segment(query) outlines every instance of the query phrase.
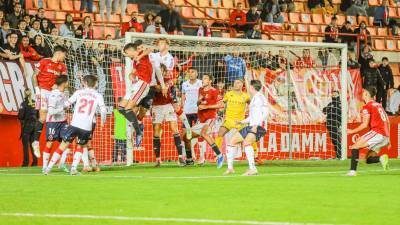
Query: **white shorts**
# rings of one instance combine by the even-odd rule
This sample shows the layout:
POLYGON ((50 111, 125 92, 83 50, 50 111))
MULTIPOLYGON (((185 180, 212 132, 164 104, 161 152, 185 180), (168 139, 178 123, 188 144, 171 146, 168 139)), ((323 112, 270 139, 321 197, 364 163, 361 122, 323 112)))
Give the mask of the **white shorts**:
POLYGON ((204 127, 204 126, 208 125, 209 127, 207 131, 207 134, 209 134, 216 130, 216 119, 209 119, 203 123, 199 122, 192 127, 192 132, 198 135, 202 134, 201 133, 201 131, 204 127))
POLYGON ((361 138, 368 143, 368 148, 373 151, 378 152, 384 147, 388 145, 389 143, 389 137, 384 136, 376 132, 371 130, 362 136, 361 138))
POLYGON ((141 100, 148 94, 149 90, 149 85, 145 82, 141 80, 137 80, 130 88, 126 90, 126 95, 125 93, 124 99, 128 101, 134 101, 135 105, 138 105, 141 100))
POLYGON ((152 108, 152 120, 153 124, 160 124, 164 121, 168 122, 177 121, 177 116, 172 105, 173 104, 168 104, 164 105, 153 105, 152 108))
POLYGON ((39 99, 36 99, 35 108, 38 110, 46 110, 47 112, 48 106, 48 99, 51 93, 51 91, 44 89, 40 89, 40 95, 39 99))

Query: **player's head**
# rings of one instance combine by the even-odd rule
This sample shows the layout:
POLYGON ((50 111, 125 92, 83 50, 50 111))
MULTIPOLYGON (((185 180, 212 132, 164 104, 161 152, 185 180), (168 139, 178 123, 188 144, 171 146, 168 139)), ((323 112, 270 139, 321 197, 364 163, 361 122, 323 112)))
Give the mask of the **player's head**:
POLYGON ((157 40, 157 43, 158 49, 160 52, 165 51, 167 51, 169 48, 170 41, 168 39, 164 38, 161 38, 157 40))
POLYGON ((136 47, 136 50, 139 51, 139 52, 144 50, 144 48, 143 41, 139 39, 140 40, 136 40, 134 43, 136 47))
POLYGON ((233 88, 231 88, 235 91, 241 91, 243 87, 244 83, 244 81, 240 79, 236 79, 233 84, 233 88))
POLYGON ((137 46, 134 44, 136 43, 129 43, 124 46, 123 52, 125 55, 126 56, 130 58, 135 58, 137 55, 137 50, 136 52, 137 46))
POLYGON ((65 75, 62 76, 58 76, 56 80, 56 83, 57 87, 63 90, 68 87, 68 80, 67 76, 63 76, 65 75))
POLYGON ((368 87, 363 88, 362 98, 365 103, 368 103, 370 101, 376 96, 377 92, 376 88, 372 86, 368 86, 368 87))
POLYGON ((222 80, 218 80, 217 84, 217 88, 220 90, 224 89, 225 85, 224 81, 222 80))
POLYGON ((66 56, 67 50, 65 47, 61 46, 55 46, 53 50, 54 51, 53 55, 53 59, 54 58, 59 62, 60 62, 64 61, 66 56))
POLYGON ((387 66, 389 63, 389 61, 387 57, 383 57, 382 60, 382 65, 387 66))
POLYGON ((206 87, 211 86, 212 82, 212 78, 213 79, 211 75, 209 74, 203 74, 202 79, 203 87, 206 87))
POLYGON ((83 80, 85 87, 91 88, 95 88, 97 84, 97 80, 98 80, 96 76, 92 75, 86 75, 83 79, 83 80))
POLYGON ((190 81, 191 80, 196 80, 198 76, 198 72, 196 68, 191 67, 191 68, 188 69, 188 73, 190 81))
POLYGON ((253 95, 261 90, 262 86, 261 81, 257 80, 251 80, 250 85, 250 86, 249 90, 252 95, 253 95))

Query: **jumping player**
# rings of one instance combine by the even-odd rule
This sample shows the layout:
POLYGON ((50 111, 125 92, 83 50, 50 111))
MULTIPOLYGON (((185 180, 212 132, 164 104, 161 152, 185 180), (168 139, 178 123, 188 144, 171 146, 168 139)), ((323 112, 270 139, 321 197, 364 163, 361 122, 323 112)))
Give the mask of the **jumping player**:
MULTIPOLYGON (((61 142, 64 135, 68 127, 68 124, 66 120, 65 105, 67 98, 64 93, 64 91, 68 86, 68 81, 67 76, 58 76, 56 82, 57 88, 52 90, 48 98, 48 111, 46 121, 46 144, 43 150, 43 166, 42 172, 46 169, 49 161, 50 155, 50 151, 53 145, 53 141, 57 141, 61 142)), ((62 164, 61 168, 66 172, 69 172, 68 168, 62 164)), ((69 154, 65 150, 63 154, 69 154)))
POLYGON ((390 144, 389 133, 389 120, 387 115, 382 106, 378 103, 374 101, 377 91, 374 87, 367 87, 363 89, 362 98, 365 104, 362 109, 362 115, 363 119, 362 123, 357 128, 353 129, 348 129, 346 133, 351 134, 357 133, 370 126, 370 131, 365 134, 358 139, 350 148, 352 151, 350 171, 347 174, 347 176, 357 176, 357 167, 359 156, 359 150, 363 148, 368 148, 368 152, 366 156, 366 164, 381 163, 385 172, 388 168, 388 155, 376 156, 382 148, 390 144))
POLYGON ((36 69, 32 77, 33 83, 34 88, 35 86, 36 102, 36 107, 39 111, 39 119, 35 126, 34 143, 33 141, 32 146, 35 156, 39 158, 40 156, 40 150, 39 141, 43 127, 43 123, 46 121, 47 113, 48 96, 50 95, 51 91, 54 87, 57 77, 67 74, 67 67, 63 62, 65 58, 67 52, 66 48, 60 46, 56 46, 53 51, 54 51, 52 58, 47 58, 43 59, 36 65, 36 69))
POLYGON ((50 171, 68 145, 76 138, 78 146, 74 155, 70 173, 72 175, 78 175, 77 167, 82 158, 82 148, 86 146, 92 131, 92 123, 98 106, 100 108, 101 116, 101 127, 104 127, 106 116, 106 110, 103 98, 95 89, 97 82, 97 77, 92 75, 86 75, 83 79, 84 88, 75 92, 68 100, 65 106, 68 107, 73 104, 75 104, 71 124, 68 128, 62 142, 59 147, 53 155, 51 160, 47 168, 44 173, 46 176, 50 171))
MULTIPOLYGON (((221 102, 218 96, 218 91, 212 87, 212 77, 208 74, 204 74, 202 78, 203 87, 199 89, 199 97, 197 102, 198 106, 198 117, 199 121, 196 125, 192 127, 192 138, 202 136, 211 147, 217 156, 217 168, 221 168, 223 164, 224 158, 223 154, 220 151, 214 140, 210 135, 214 127, 217 115, 217 111, 221 106, 221 102)), ((185 133, 184 135, 187 159, 186 162, 187 165, 193 165, 194 163, 192 158, 191 147, 191 139, 187 138, 185 133)))
POLYGON ((243 145, 249 165, 249 169, 242 175, 248 176, 257 175, 258 173, 255 165, 254 156, 254 150, 252 146, 253 142, 258 142, 266 133, 266 129, 264 128, 264 124, 267 118, 268 112, 267 100, 264 95, 260 92, 262 85, 259 80, 252 80, 250 83, 249 92, 252 97, 251 101, 249 105, 249 116, 245 119, 236 123, 241 124, 249 124, 239 131, 236 131, 233 135, 227 146, 227 158, 228 168, 224 175, 226 175, 234 173, 233 166, 233 162, 235 154, 239 144, 243 145))

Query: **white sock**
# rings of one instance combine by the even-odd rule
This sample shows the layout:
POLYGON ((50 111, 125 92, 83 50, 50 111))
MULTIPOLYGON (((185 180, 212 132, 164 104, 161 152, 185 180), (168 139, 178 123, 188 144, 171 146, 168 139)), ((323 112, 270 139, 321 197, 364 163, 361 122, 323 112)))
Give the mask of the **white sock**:
POLYGON ((45 169, 47 168, 49 161, 50 157, 50 153, 46 152, 43 152, 42 156, 43 158, 43 164, 42 168, 45 169))
POLYGON ((76 170, 78 165, 79 165, 80 162, 82 157, 82 152, 79 151, 75 151, 73 159, 73 164, 72 162, 71 170, 76 170))
POLYGON ((233 164, 235 153, 237 148, 236 146, 232 146, 228 145, 226 146, 227 154, 226 152, 227 157, 227 161, 228 167, 229 170, 233 170, 233 164))
POLYGON ((65 148, 65 150, 61 156, 61 158, 59 164, 61 166, 63 166, 65 163, 67 157, 70 151, 71 150, 67 148, 66 150, 65 148))
POLYGON ((93 168, 97 167, 97 162, 95 156, 94 150, 93 149, 89 151, 88 150, 88 155, 91 162, 93 168))
POLYGON ((198 142, 199 146, 200 155, 200 159, 203 159, 201 160, 205 159, 205 153, 207 148, 206 143, 206 141, 202 141, 204 142, 198 142))
POLYGON ((49 170, 54 166, 61 156, 62 152, 61 150, 57 149, 53 154, 51 159, 47 167, 49 170))
POLYGON ((85 148, 83 148, 82 160, 84 168, 90 167, 89 166, 89 161, 88 154, 88 150, 85 146, 85 148))
MULTIPOLYGON (((195 152, 194 149, 197 142, 198 144, 198 139, 197 138, 193 138, 192 140, 191 138, 191 147, 192 157, 195 156, 195 152)), ((185 156, 186 156, 186 152, 184 151, 185 156)))
POLYGON ((255 166, 254 154, 254 150, 252 146, 250 145, 245 146, 244 148, 249 165, 249 169, 257 171, 255 170, 257 170, 255 166))

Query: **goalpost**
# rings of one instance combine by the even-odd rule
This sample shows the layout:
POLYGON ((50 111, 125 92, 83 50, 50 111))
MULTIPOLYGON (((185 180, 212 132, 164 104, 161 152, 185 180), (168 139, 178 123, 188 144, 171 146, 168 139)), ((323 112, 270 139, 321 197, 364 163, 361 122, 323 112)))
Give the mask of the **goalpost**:
MULTIPOLYGON (((108 41, 90 40, 44 36, 45 41, 52 47, 58 44, 68 45, 69 50, 66 61, 72 91, 81 87, 80 78, 87 74, 96 74, 99 78, 98 91, 104 96, 108 113, 106 126, 102 129, 96 128, 92 144, 99 162, 103 164, 110 164, 114 161, 131 164, 132 160, 143 162, 155 162, 152 144, 152 128, 150 115, 144 119, 145 131, 141 148, 134 147, 133 129, 127 124, 126 139, 127 157, 119 152, 113 157, 115 144, 117 143, 115 130, 122 130, 121 124, 115 122, 114 114, 119 97, 123 97, 130 82, 126 82, 132 67, 132 60, 123 56, 121 51, 124 45, 139 39, 148 47, 157 49, 156 40, 162 37, 170 40, 170 52, 175 58, 175 67, 173 73, 177 75, 176 86, 179 91, 183 81, 188 79, 186 72, 191 66, 198 70, 200 79, 203 74, 208 73, 214 77, 214 86, 226 92, 233 80, 241 77, 248 83, 253 79, 260 79, 263 85, 263 91, 269 102, 270 114, 267 121, 267 134, 258 145, 260 158, 269 160, 304 159, 327 159, 336 157, 334 142, 341 145, 338 155, 343 159, 347 158, 347 136, 346 131, 349 116, 354 121, 360 118, 358 111, 359 104, 353 96, 354 87, 351 74, 347 69, 347 46, 343 44, 240 39, 161 35, 141 33, 126 33, 125 39, 108 41), (336 125, 331 123, 327 125, 323 109, 331 102, 334 91, 339 92, 341 106, 331 107, 329 117, 336 121, 336 125), (310 55, 315 62, 306 57, 302 60, 303 54, 310 55)), ((161 160, 166 161, 174 161, 178 158, 175 148, 171 131, 167 125, 163 123, 161 141, 161 160)), ((206 158, 211 161, 214 156, 211 149, 206 149, 206 158)), ((195 155, 199 156, 199 147, 202 143, 200 139, 195 148, 195 155)), ((214 137, 219 132, 215 128, 214 137)), ((218 124, 222 125, 222 117, 218 124)), ((221 149, 225 153, 225 146, 221 149)), ((222 110, 219 115, 223 115, 222 110)))

